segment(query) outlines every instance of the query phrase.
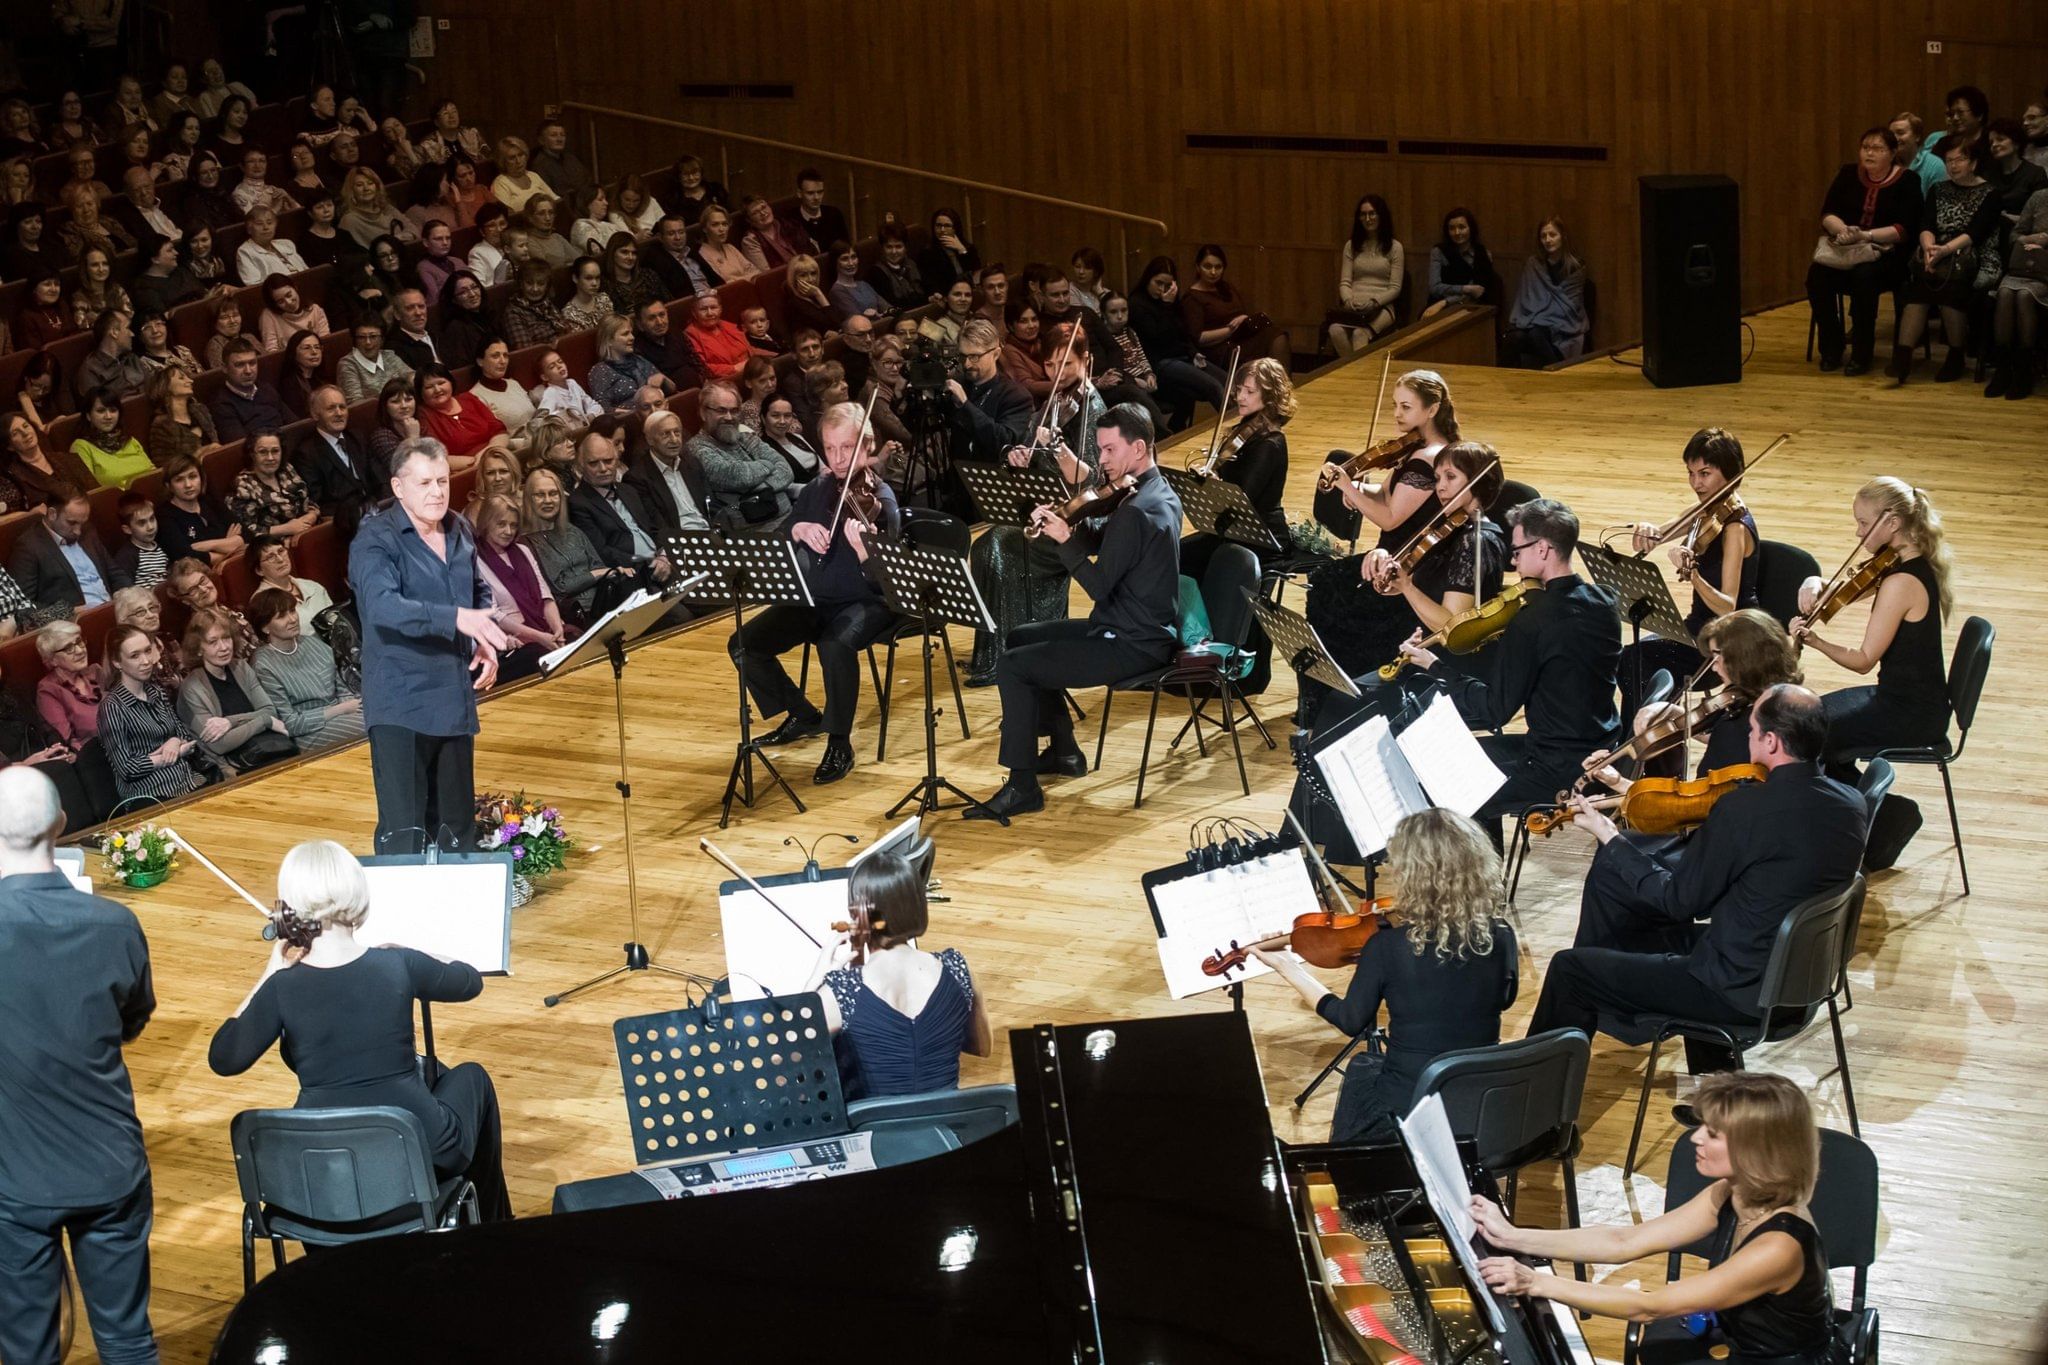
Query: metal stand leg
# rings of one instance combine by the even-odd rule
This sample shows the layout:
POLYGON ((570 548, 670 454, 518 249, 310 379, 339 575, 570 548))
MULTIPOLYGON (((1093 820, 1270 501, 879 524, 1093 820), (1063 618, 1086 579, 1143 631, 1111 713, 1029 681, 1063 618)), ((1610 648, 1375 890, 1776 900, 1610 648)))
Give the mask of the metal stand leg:
MULTIPOLYGON (((939 711, 936 701, 933 655, 939 647, 939 638, 934 634, 930 612, 931 604, 928 600, 920 615, 922 665, 924 692, 926 773, 887 813, 892 820, 907 807, 915 805, 919 816, 942 808, 941 793, 949 793, 960 798, 967 808, 987 810, 1000 824, 1008 827, 1010 820, 940 775, 935 764, 939 711)), ((890 664, 893 672, 893 648, 890 664)))
MULTIPOLYGON (((740 736, 733 765, 723 797, 719 828, 727 828, 735 799, 751 810, 755 804, 756 794, 753 763, 758 760, 766 770, 772 784, 787 794, 799 813, 807 811, 805 805, 781 775, 764 749, 751 735, 751 708, 742 664, 738 669, 739 717, 740 736)), ((743 607, 739 583, 736 578, 731 585, 738 661, 745 659, 743 607)), ((623 772, 623 728, 621 734, 623 772)), ((630 838, 629 834, 629 871, 630 867, 630 838)), ((614 668, 624 667, 621 661, 614 668)))
POLYGON ((1351 1036, 1340 1050, 1293 1100, 1293 1107, 1297 1110, 1301 1109, 1327 1079, 1341 1069, 1352 1053, 1363 1042, 1369 1042, 1377 1024, 1368 1024, 1366 1028, 1351 1036))

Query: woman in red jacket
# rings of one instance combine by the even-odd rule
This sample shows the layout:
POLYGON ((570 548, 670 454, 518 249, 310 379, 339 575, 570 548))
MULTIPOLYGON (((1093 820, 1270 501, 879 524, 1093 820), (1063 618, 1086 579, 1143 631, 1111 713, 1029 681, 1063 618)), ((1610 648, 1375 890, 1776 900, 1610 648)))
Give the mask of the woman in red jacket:
POLYGON ((697 295, 692 302, 691 317, 685 334, 697 356, 701 368, 707 377, 737 378, 752 353, 746 335, 737 325, 722 318, 722 304, 716 292, 707 291, 697 295))
POLYGON ((437 364, 427 364, 417 374, 415 384, 419 420, 426 434, 441 442, 447 449, 453 473, 468 469, 483 450, 492 446, 509 452, 509 437, 500 418, 474 395, 456 395, 450 371, 437 364))

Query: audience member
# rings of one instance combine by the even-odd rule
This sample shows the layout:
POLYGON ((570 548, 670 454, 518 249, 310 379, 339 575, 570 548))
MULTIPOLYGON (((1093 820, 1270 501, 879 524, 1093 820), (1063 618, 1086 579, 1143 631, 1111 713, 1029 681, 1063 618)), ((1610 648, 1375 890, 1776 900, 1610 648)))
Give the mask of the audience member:
POLYGON ((961 378, 947 380, 947 389, 953 401, 950 412, 954 457, 995 463, 1004 459, 1007 451, 1025 442, 1036 411, 1029 394, 1018 383, 999 371, 1000 341, 995 327, 985 319, 973 318, 963 325, 960 336, 961 378))
POLYGON ((7 568, 39 617, 69 617, 81 609, 108 602, 114 585, 111 563, 91 521, 90 504, 83 490, 59 483, 48 488, 41 518, 16 538, 7 568))
POLYGON ((234 521, 224 502, 206 491, 201 466, 192 456, 174 455, 164 461, 166 497, 157 507, 159 539, 174 569, 177 562, 192 556, 203 556, 215 566, 242 551, 244 544, 241 528, 234 521))
POLYGON ((361 699, 342 685, 333 651, 318 637, 303 631, 297 603, 289 593, 267 587, 258 589, 249 600, 247 618, 261 640, 254 657, 254 672, 300 751, 311 753, 364 738, 361 699))
POLYGON ((439 302, 453 274, 464 264, 452 255, 453 228, 446 221, 437 221, 427 223, 422 233, 421 243, 424 253, 415 266, 415 277, 429 307, 439 302))
POLYGON ((277 428, 262 428, 248 432, 245 439, 246 467, 237 474, 229 506, 236 521, 250 537, 273 535, 292 539, 311 529, 320 519, 320 511, 299 473, 285 463, 281 435, 277 428))
MULTIPOLYGON (((521 521, 524 542, 543 571, 563 617, 575 625, 589 622, 605 608, 597 603, 601 586, 624 581, 615 577, 620 571, 606 564, 580 528, 570 522, 568 502, 561 477, 553 468, 540 467, 527 474, 523 515, 521 521)), ((610 595, 614 601, 621 595, 615 592, 610 595)))
POLYGON ((9 209, 6 242, 0 249, 0 278, 26 278, 44 270, 59 271, 72 261, 60 237, 47 231, 44 205, 31 200, 16 203, 9 209))
POLYGON ((535 195, 547 193, 548 185, 529 165, 529 148, 525 140, 516 136, 505 136, 498 141, 496 148, 499 173, 491 185, 492 196, 511 211, 519 212, 535 195))
POLYGON ((636 173, 627 175, 620 183, 616 197, 613 218, 637 240, 644 240, 650 235, 665 210, 648 192, 640 176, 636 173))
POLYGON ((93 245, 84 251, 79 260, 77 283, 69 297, 73 326, 78 330, 90 329, 104 312, 115 312, 133 315, 134 307, 124 287, 113 280, 112 256, 102 248, 93 245))
POLYGON ((388 496, 388 473, 375 470, 363 440, 349 427, 348 401, 339 387, 321 384, 310 393, 309 410, 314 429, 302 436, 291 454, 292 464, 322 516, 336 521, 343 541, 351 539, 364 510, 388 496))
POLYGON ((474 463, 474 457, 488 447, 509 449, 509 437, 493 409, 471 394, 456 395, 450 370, 441 364, 429 364, 418 370, 414 383, 418 418, 426 434, 445 445, 452 467, 457 473, 474 463))
POLYGON ((1819 239, 1805 283, 1817 340, 1818 363, 1823 372, 1841 367, 1851 376, 1867 371, 1873 360, 1879 298, 1897 290, 1903 281, 1910 244, 1916 240, 1922 212, 1920 181, 1895 159, 1897 139, 1889 130, 1874 126, 1860 136, 1856 161, 1841 167, 1823 200, 1819 239), (1852 327, 1845 362, 1844 295, 1852 327))
POLYGON ((153 471, 155 467, 141 443, 122 429, 121 401, 110 388, 95 388, 88 393, 83 402, 85 421, 71 447, 71 452, 91 473, 93 483, 125 489, 136 479, 153 471))
POLYGON ((631 315, 634 323, 634 352, 648 361, 670 381, 673 393, 699 386, 703 379, 697 355, 685 335, 685 328, 673 325, 668 305, 658 298, 649 298, 642 301, 631 315))
POLYGON ((597 328, 615 312, 611 299, 603 290, 604 268, 602 261, 585 256, 573 263, 570 273, 573 296, 561 307, 565 330, 589 330, 597 328))
POLYGON ((936 297, 926 288, 917 264, 910 259, 907 234, 896 222, 885 222, 878 231, 878 255, 865 277, 866 282, 881 300, 885 312, 902 312, 923 307, 936 297))
POLYGON ((606 411, 569 373, 559 351, 550 350, 540 357, 539 368, 541 382, 530 394, 539 412, 560 417, 578 434, 606 411))
POLYGON ((168 467, 171 461, 180 457, 196 458, 219 444, 217 429, 210 413, 196 399, 192 375, 181 366, 166 366, 151 377, 145 391, 151 415, 147 447, 149 460, 159 467, 168 467))
POLYGON ((612 221, 609 197, 603 185, 593 183, 585 187, 580 193, 564 196, 574 207, 577 215, 567 235, 572 249, 580 256, 601 257, 605 247, 614 236, 625 229, 622 224, 612 221))
POLYGON ((1197 404, 1206 402, 1220 412, 1224 401, 1224 373, 1212 370, 1197 349, 1178 301, 1180 296, 1176 263, 1163 255, 1149 262, 1140 275, 1136 292, 1130 298, 1130 324, 1159 379, 1158 398, 1180 428, 1187 425, 1197 404))
POLYGON ((124 310, 108 309, 90 323, 94 336, 95 346, 80 363, 73 385, 82 405, 88 395, 101 392, 111 394, 117 407, 120 401, 143 391, 150 374, 150 367, 132 352, 133 332, 130 314, 124 310))
POLYGON ((2010 252, 1994 298, 1994 348, 1992 363, 1996 371, 1985 388, 1985 396, 2021 400, 2032 394, 2040 312, 2048 303, 2048 189, 2036 189, 2010 229, 2010 252))
POLYGON ((751 352, 745 336, 737 326, 722 318, 722 303, 716 293, 707 291, 696 296, 691 302, 690 322, 686 330, 686 338, 703 376, 724 379, 734 379, 748 363, 751 352))
POLYGON ((1941 143, 1949 178, 1935 185, 1920 218, 1917 250, 1909 265, 1905 304, 1899 318, 1893 355, 1887 371, 1897 384, 1904 384, 1912 372, 1915 350, 1925 332, 1930 312, 1939 307, 1949 351, 1935 377, 1938 383, 1959 380, 1965 370, 1970 310, 1979 293, 1979 278, 1997 278, 1996 240, 2000 224, 1995 188, 1980 172, 1981 143, 1951 136, 1941 143))
POLYGON ((638 490, 622 482, 617 450, 610 438, 594 430, 585 433, 577 448, 579 482, 569 498, 569 516, 607 566, 664 585, 674 573, 673 564, 661 553, 654 538, 659 524, 638 490))
POLYGON ((250 542, 249 553, 257 581, 257 589, 270 588, 286 593, 296 604, 303 634, 313 634, 320 616, 335 606, 329 590, 317 581, 295 576, 289 544, 275 535, 259 535, 250 542))
POLYGON ((1392 215, 1384 197, 1368 192, 1357 203, 1350 235, 1341 247, 1338 283, 1339 306, 1330 319, 1327 332, 1339 358, 1345 360, 1397 325, 1406 287, 1404 247, 1395 237, 1392 215))
POLYGON ((332 331, 326 312, 319 303, 302 301, 297 285, 285 275, 273 273, 263 280, 262 291, 266 306, 259 316, 258 336, 263 353, 274 353, 285 349, 286 342, 296 332, 310 332, 316 341, 332 331))
MULTIPOLYGON (((104 819, 109 806, 100 804, 82 776, 78 755, 68 748, 32 705, 25 705, 12 688, 0 688, 0 769, 20 764, 41 774, 56 787, 68 830, 81 831, 104 819)), ((103 788, 111 794, 111 777, 103 773, 103 788)))
POLYGON ((792 476, 789 464, 752 433, 745 431, 738 422, 739 395, 731 381, 716 380, 705 383, 700 395, 701 430, 686 446, 702 471, 713 501, 706 514, 715 515, 730 509, 749 525, 772 521, 789 511, 792 476))
POLYGON ((376 173, 367 167, 358 167, 344 178, 340 191, 343 211, 337 226, 366 251, 381 236, 389 236, 402 243, 418 240, 417 230, 407 217, 390 202, 383 183, 376 173))
POLYGON ((227 765, 203 751, 197 738, 179 719, 172 694, 153 677, 161 659, 161 647, 154 634, 136 625, 116 625, 107 638, 108 678, 100 705, 99 734, 122 802, 143 798, 164 802, 204 787, 210 779, 199 770, 227 771, 227 765))
POLYGON ((514 296, 506 305, 502 318, 502 325, 506 340, 514 350, 551 343, 570 329, 562 313, 551 299, 552 284, 551 273, 547 265, 538 261, 529 261, 520 266, 514 278, 514 296))
POLYGON ((1559 218, 1549 217, 1539 224, 1536 253, 1525 262, 1516 297, 1502 341, 1503 359, 1513 367, 1537 369, 1577 357, 1583 352, 1590 323, 1585 304, 1585 269, 1569 249, 1565 226, 1559 218))
POLYGON ((98 738, 100 704, 103 694, 99 672, 91 660, 83 636, 73 621, 57 619, 48 622, 35 634, 35 646, 46 671, 34 689, 37 712, 68 751, 77 755, 80 779, 89 779, 95 770, 102 776, 100 809, 107 809, 120 799, 98 738))
POLYGON ((204 563, 194 558, 184 558, 171 562, 166 584, 172 598, 193 613, 219 608, 226 611, 236 622, 237 658, 252 659, 257 646, 256 634, 241 613, 224 606, 215 580, 204 563))
MULTIPOLYGON (((763 444, 783 458, 790 470, 793 484, 800 485, 813 479, 821 468, 817 450, 803 432, 802 424, 791 401, 779 395, 764 397, 758 432, 763 444)), ((882 409, 878 402, 874 416, 880 417, 882 409)))
POLYGON ((372 465, 382 479, 391 468, 391 459, 397 447, 405 441, 418 438, 422 433, 415 393, 416 377, 389 380, 379 395, 377 416, 370 438, 372 465))
POLYGON ((643 303, 661 298, 662 288, 659 278, 640 264, 640 244, 627 234, 621 232, 607 244, 603 261, 601 289, 610 298, 613 310, 630 318, 643 303))
POLYGON ((243 223, 247 215, 224 185, 225 174, 220 156, 210 150, 198 154, 192 159, 190 176, 179 208, 186 221, 188 238, 194 224, 218 231, 243 223))
POLYGON ((541 175, 555 197, 575 202, 582 193, 594 184, 590 170, 568 146, 567 128, 561 120, 549 118, 540 124, 530 162, 532 169, 541 175))
POLYGON ((43 507, 54 493, 89 490, 97 485, 90 471, 70 449, 52 450, 47 448, 43 437, 24 413, 11 413, 3 418, 9 457, 4 477, 15 487, 9 502, 9 510, 31 510, 43 507))
POLYGON ((159 540, 155 507, 145 495, 126 491, 118 501, 117 512, 125 537, 111 556, 111 579, 117 585, 115 598, 130 588, 152 589, 166 578, 169 560, 159 540))
POLYGON ((722 205, 713 204, 705 208, 696 225, 695 244, 690 251, 690 261, 694 268, 694 278, 699 290, 714 290, 726 284, 750 278, 762 270, 748 254, 732 241, 732 216, 722 205))
POLYGON ((1962 85, 1949 90, 1944 98, 1947 129, 1928 135, 1924 145, 1928 151, 1946 162, 1946 144, 1952 140, 1973 144, 1981 141, 1984 128, 1990 117, 1988 98, 1982 90, 1972 85, 1962 85))
POLYGON ((162 604, 153 586, 145 586, 131 583, 116 589, 111 600, 116 625, 135 625, 156 640, 160 657, 151 677, 174 693, 183 680, 184 670, 181 645, 178 640, 163 630, 162 604))
POLYGON ((588 374, 590 395, 609 412, 622 413, 647 410, 659 406, 674 388, 673 382, 633 346, 632 324, 626 317, 613 314, 605 318, 597 325, 595 347, 598 358, 588 374))
POLYGON ((215 427, 221 442, 242 440, 259 430, 278 431, 296 419, 298 415, 288 411, 276 387, 258 378, 260 349, 254 341, 242 336, 223 348, 223 366, 226 372, 226 381, 211 405, 215 427))
POLYGON ((184 345, 172 344, 168 319, 160 312, 145 310, 136 315, 134 353, 148 368, 151 377, 164 368, 180 368, 196 379, 204 369, 194 354, 184 345))
POLYGON ((233 199, 245 214, 252 214, 258 207, 267 209, 277 218, 301 208, 299 201, 282 187, 270 184, 267 179, 268 157, 261 149, 250 147, 242 152, 240 162, 242 174, 232 193, 233 199))
POLYGON ((177 692, 177 713, 187 729, 197 736, 205 750, 243 773, 297 754, 297 747, 251 664, 237 654, 237 622, 232 615, 217 608, 194 612, 184 634, 184 653, 192 664, 177 692))
POLYGON ((96 247, 113 257, 135 250, 137 245, 134 235, 115 218, 103 217, 99 199, 89 191, 83 190, 75 183, 66 186, 62 196, 63 206, 70 210, 70 218, 58 231, 70 255, 77 259, 89 247, 96 247))
POLYGON ((635 461, 624 476, 624 483, 637 490, 652 516, 657 534, 667 536, 680 531, 702 531, 710 529, 708 510, 712 504, 711 488, 696 458, 688 450, 680 416, 666 409, 659 409, 648 416, 643 427, 646 457, 635 461))
POLYGON ((236 340, 247 340, 261 355, 261 344, 253 334, 245 330, 245 320, 238 295, 224 291, 216 296, 210 308, 211 328, 203 350, 206 370, 224 370, 226 366, 226 348, 236 340))
POLYGON ((351 405, 373 399, 391 382, 401 380, 410 383, 413 371, 402 357, 384 348, 384 326, 376 317, 357 318, 351 329, 352 347, 336 362, 335 375, 347 403, 351 405))
POLYGON ((933 210, 928 221, 929 244, 917 256, 917 271, 931 297, 942 296, 958 282, 974 283, 983 268, 979 252, 962 235, 962 218, 956 211, 946 208, 933 210))
POLYGON ((63 307, 63 279, 55 269, 38 266, 29 272, 24 289, 21 309, 16 319, 16 339, 21 349, 39 350, 79 330, 72 322, 68 308, 63 307))
POLYGON ((1454 207, 1445 214, 1441 225, 1439 242, 1432 247, 1429 264, 1428 301, 1422 316, 1430 317, 1453 305, 1500 306, 1504 293, 1502 281, 1482 240, 1476 217, 1468 208, 1454 207))
POLYGON ((758 273, 787 267, 795 258, 811 249, 808 239, 800 230, 781 218, 768 200, 758 195, 748 195, 742 201, 739 209, 744 231, 739 245, 758 273))
POLYGON ((516 497, 523 485, 524 470, 517 456, 499 447, 489 447, 478 457, 475 480, 469 501, 462 511, 474 528, 476 515, 485 499, 493 495, 516 497))
POLYGON ((643 262, 661 282, 664 298, 669 300, 692 295, 706 284, 697 277, 696 263, 690 259, 689 230, 684 217, 674 212, 661 217, 656 226, 653 240, 648 245, 643 262))
POLYGON ((386 344, 414 374, 429 365, 448 363, 442 352, 440 331, 429 324, 429 302, 423 291, 416 287, 401 287, 392 295, 398 330, 385 338, 386 344))
POLYGON ((493 620, 516 644, 499 662, 499 682, 515 681, 538 672, 540 656, 567 643, 567 630, 548 581, 531 549, 521 540, 519 503, 515 497, 496 493, 485 497, 475 516, 478 572, 491 592, 493 620))
POLYGON ((675 175, 674 202, 687 219, 693 222, 701 222, 702 215, 710 206, 729 207, 728 191, 722 183, 705 179, 701 159, 686 153, 675 161, 672 168, 675 175))

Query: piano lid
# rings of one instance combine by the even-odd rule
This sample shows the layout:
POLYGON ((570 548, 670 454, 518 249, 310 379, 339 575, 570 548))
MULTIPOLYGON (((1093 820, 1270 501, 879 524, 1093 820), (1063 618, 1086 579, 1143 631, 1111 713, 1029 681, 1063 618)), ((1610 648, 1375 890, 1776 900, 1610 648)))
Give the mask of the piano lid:
POLYGON ((823 1357, 844 1361, 1108 1362, 1118 1365, 1325 1361, 1313 1297, 1245 1018, 1219 1013, 1012 1032, 1021 1125, 924 1162, 795 1185, 388 1239, 320 1254, 265 1277, 230 1315, 212 1359, 225 1365, 312 1365, 481 1359, 610 1362, 680 1358, 777 1362, 823 1357))

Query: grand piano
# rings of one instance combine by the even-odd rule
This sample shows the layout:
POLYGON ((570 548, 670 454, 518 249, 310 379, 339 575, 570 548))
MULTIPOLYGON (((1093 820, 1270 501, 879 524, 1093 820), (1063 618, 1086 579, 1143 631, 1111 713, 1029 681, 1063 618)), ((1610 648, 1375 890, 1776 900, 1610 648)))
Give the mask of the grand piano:
MULTIPOLYGON (((1010 1035, 1021 1121, 995 1135, 914 1163, 793 1185, 562 1214, 355 1245, 297 1261, 263 1279, 230 1315, 212 1356, 221 1365, 498 1361, 597 1362, 697 1360, 772 1365, 809 1360, 1172 1365, 1418 1360, 1436 1365, 1591 1365, 1574 1323, 1545 1304, 1501 1299, 1495 1324, 1444 1244, 1404 1148, 1286 1147, 1274 1138, 1249 1026, 1239 1013, 1017 1030, 1010 1035)), ((1494 1189, 1486 1172, 1467 1169, 1476 1189, 1494 1189)))

